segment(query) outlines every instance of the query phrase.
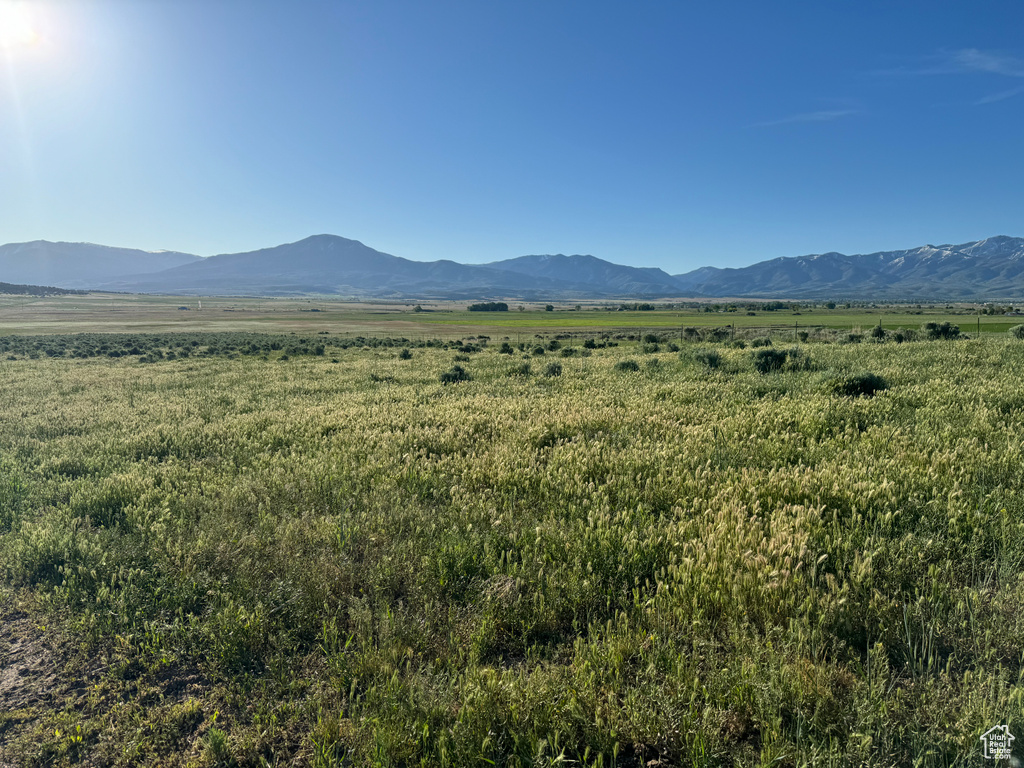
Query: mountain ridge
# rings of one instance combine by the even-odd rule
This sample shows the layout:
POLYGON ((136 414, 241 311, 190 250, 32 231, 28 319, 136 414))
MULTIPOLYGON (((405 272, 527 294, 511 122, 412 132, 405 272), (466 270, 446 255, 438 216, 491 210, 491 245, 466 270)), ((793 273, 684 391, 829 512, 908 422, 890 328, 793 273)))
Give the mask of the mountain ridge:
POLYGON ((753 298, 893 300, 957 300, 1002 299, 1024 296, 1024 238, 1001 235, 959 244, 926 245, 908 249, 849 255, 835 252, 769 259, 743 267, 702 267, 674 276, 659 268, 619 265, 591 255, 537 254, 478 264, 463 264, 450 260, 414 261, 375 250, 360 241, 322 233, 291 243, 245 252, 202 257, 175 251, 147 251, 85 243, 37 241, 0 245, 0 280, 13 283, 51 285, 64 288, 171 294, 255 294, 272 295, 327 294, 355 297, 470 299, 511 296, 526 300, 603 298, 753 298))
POLYGON ((95 288, 102 281, 122 275, 132 269, 140 273, 157 272, 199 259, 199 256, 175 251, 147 251, 88 243, 53 242, 42 240, 0 245, 0 279, 12 283, 48 285, 69 289, 95 288))
POLYGON ((978 299, 1024 295, 1024 239, 1001 235, 961 244, 926 245, 909 249, 850 255, 834 252, 793 257, 781 257, 739 268, 704 268, 673 276, 681 287, 712 296, 736 296, 763 298, 785 296, 789 298, 916 299, 978 299))

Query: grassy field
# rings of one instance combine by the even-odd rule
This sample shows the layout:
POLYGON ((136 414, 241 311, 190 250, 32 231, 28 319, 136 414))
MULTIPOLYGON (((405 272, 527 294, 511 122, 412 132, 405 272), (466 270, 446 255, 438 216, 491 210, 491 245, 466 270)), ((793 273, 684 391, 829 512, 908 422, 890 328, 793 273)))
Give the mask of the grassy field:
POLYGON ((978 315, 972 305, 891 305, 830 310, 822 306, 802 305, 798 315, 791 310, 765 311, 704 312, 696 308, 647 311, 617 311, 618 302, 591 303, 554 305, 556 311, 546 312, 543 304, 510 302, 509 312, 467 312, 467 302, 423 302, 423 312, 416 312, 413 303, 380 301, 364 302, 306 298, 185 297, 109 294, 91 294, 84 296, 39 297, 0 296, 0 335, 78 332, 153 332, 246 331, 276 333, 314 333, 323 329, 333 334, 453 338, 473 334, 553 333, 591 329, 609 331, 648 329, 679 332, 684 326, 711 327, 717 326, 797 328, 867 329, 880 323, 885 329, 916 328, 929 321, 957 323, 964 332, 1002 333, 1024 319, 1000 315, 978 315))
MULTIPOLYGON (((747 333, 637 339, 526 337, 450 340, 357 341, 316 319, 300 338, 232 334, 6 338, 0 369, 0 765, 631 766, 982 765, 980 734, 1001 723, 1024 740, 1024 343, 1002 332, 977 339, 895 341, 895 336, 816 331, 796 348, 788 331, 769 346, 747 333)), ((897 324, 911 329, 942 316, 914 316, 897 324)))

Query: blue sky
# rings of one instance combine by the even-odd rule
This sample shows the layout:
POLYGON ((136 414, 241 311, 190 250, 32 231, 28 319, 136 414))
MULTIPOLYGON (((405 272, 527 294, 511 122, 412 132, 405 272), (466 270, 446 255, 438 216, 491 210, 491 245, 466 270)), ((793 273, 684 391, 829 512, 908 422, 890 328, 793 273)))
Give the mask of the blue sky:
POLYGON ((339 234, 407 259, 482 262, 533 253, 589 253, 612 261, 680 272, 704 265, 739 266, 770 258, 834 250, 852 253, 1024 234, 1024 4, 941 2, 488 2, 184 0, 0 0, 0 126, 0 241, 65 240, 213 255, 271 246, 319 233, 339 234))

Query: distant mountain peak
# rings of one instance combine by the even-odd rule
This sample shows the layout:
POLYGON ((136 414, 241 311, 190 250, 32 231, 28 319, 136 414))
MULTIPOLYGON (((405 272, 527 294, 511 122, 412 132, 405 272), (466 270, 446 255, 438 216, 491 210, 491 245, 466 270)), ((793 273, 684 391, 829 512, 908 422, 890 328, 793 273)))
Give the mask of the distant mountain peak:
POLYGON ((430 298, 469 298, 517 297, 526 299, 712 296, 767 298, 847 298, 889 300, 944 300, 1024 297, 1024 239, 1001 235, 958 245, 926 245, 909 249, 852 255, 835 252, 772 259, 740 268, 703 267, 675 277, 657 268, 620 265, 590 255, 538 254, 471 266, 444 259, 431 262, 413 261, 378 251, 357 240, 320 233, 292 243, 247 252, 201 257, 172 251, 147 251, 82 243, 55 243, 42 240, 0 246, 0 282, 143 292, 201 294, 322 294, 430 298))

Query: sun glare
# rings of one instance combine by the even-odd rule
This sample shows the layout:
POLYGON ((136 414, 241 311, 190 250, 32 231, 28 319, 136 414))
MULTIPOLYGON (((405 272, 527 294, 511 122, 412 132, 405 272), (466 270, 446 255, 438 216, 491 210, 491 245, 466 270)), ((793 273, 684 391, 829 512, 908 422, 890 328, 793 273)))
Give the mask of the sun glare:
POLYGON ((39 36, 33 23, 32 14, 28 3, 17 0, 0 0, 0 47, 7 49, 33 45, 39 40, 39 36))

